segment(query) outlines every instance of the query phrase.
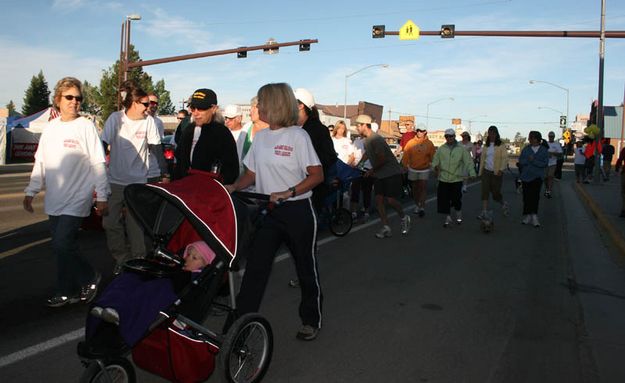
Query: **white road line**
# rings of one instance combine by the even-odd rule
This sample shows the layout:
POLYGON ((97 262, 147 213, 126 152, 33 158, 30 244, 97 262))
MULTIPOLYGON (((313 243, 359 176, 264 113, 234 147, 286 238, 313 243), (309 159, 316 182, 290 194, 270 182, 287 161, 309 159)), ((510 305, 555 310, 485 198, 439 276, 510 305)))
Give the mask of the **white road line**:
POLYGON ((78 339, 84 336, 84 328, 83 328, 64 334, 60 336, 38 344, 0 358, 0 368, 1 368, 46 351, 53 348, 78 339))
POLYGON ((7 251, 2 253, 0 253, 0 259, 2 259, 16 254, 19 253, 24 250, 38 245, 46 243, 51 241, 51 238, 45 238, 40 240, 29 243, 7 251))
MULTIPOLYGON (((84 335, 84 327, 60 336, 2 357, 0 357, 0 368, 7 366, 46 351, 50 349, 78 339, 84 335)), ((354 228, 350 231, 356 232, 369 227, 379 222, 379 217, 354 228)), ((339 239, 340 237, 331 236, 318 241, 318 247, 339 239)), ((284 252, 275 257, 274 263, 278 263, 290 257, 289 252, 284 252)), ((412 208, 415 204, 411 203, 404 206, 404 210, 412 208)), ((426 203, 430 203, 436 200, 436 197, 432 197, 426 200, 426 203)), ((480 182, 477 182, 467 185, 467 187, 472 187, 480 182)), ((391 217, 397 215, 396 211, 388 216, 391 217)), ((244 274, 242 269, 237 273, 240 275, 244 274)))

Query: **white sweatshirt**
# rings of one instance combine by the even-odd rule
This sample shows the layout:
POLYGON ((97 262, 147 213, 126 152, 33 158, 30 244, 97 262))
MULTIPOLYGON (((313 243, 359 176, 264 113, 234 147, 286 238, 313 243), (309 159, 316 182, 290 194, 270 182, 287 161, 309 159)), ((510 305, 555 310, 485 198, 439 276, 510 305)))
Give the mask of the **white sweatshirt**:
POLYGON ((108 201, 109 187, 106 172, 104 151, 95 127, 91 121, 83 116, 68 122, 64 122, 59 118, 52 120, 43 130, 35 156, 35 163, 31 173, 30 182, 25 190, 26 196, 33 196, 45 187, 46 191, 45 200, 45 212, 49 215, 69 215, 81 217, 89 216, 93 200, 94 189, 97 195, 97 201, 108 201))

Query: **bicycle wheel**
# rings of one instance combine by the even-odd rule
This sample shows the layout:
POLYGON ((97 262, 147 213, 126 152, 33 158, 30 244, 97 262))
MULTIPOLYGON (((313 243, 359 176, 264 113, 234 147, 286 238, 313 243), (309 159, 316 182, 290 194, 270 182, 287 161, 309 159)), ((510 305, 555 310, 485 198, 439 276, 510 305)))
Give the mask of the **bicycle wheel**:
POLYGON ((352 215, 350 211, 344 208, 340 208, 333 211, 330 217, 330 231, 336 236, 340 237, 344 236, 349 233, 352 227, 353 223, 352 215))
POLYGON ((117 358, 106 361, 101 361, 102 365, 97 361, 92 361, 87 368, 81 377, 80 382, 83 383, 136 383, 136 374, 131 362, 124 358, 117 358))
POLYGON ((228 331, 217 356, 219 372, 221 381, 231 383, 252 383, 261 381, 267 370, 271 361, 273 346, 273 336, 271 326, 265 318, 255 313, 250 313, 244 315, 234 322, 228 331))

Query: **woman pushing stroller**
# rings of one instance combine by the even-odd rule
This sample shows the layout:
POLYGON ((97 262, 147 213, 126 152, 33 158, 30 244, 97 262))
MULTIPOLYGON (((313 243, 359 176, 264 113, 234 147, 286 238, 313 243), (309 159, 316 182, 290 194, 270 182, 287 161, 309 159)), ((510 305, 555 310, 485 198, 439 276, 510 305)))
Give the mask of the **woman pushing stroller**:
POLYGON ((226 185, 228 192, 234 192, 255 184, 257 192, 270 195, 270 202, 281 201, 280 205, 269 213, 256 233, 252 246, 254 253, 248 257, 245 272, 237 299, 237 315, 258 311, 268 280, 275 255, 284 241, 294 259, 302 295, 299 311, 303 326, 295 336, 301 340, 313 340, 317 337, 321 324, 322 297, 315 251, 316 247, 316 219, 311 201, 312 189, 323 181, 323 169, 306 131, 297 126, 298 116, 298 103, 290 86, 284 82, 262 86, 258 92, 258 107, 261 120, 269 123, 269 128, 258 132, 251 148, 244 160, 246 171, 232 185, 226 185))

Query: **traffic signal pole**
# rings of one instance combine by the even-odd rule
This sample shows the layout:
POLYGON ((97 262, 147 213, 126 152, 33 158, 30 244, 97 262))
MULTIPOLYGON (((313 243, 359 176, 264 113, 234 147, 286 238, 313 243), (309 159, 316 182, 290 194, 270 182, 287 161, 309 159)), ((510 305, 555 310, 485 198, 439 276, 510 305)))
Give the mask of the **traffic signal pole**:
MULTIPOLYGON (((540 37, 585 38, 601 38, 601 31, 492 31, 462 31, 454 30, 452 35, 446 35, 446 29, 435 31, 420 31, 419 36, 433 36, 446 37, 448 38, 456 36, 477 36, 500 37, 540 37)), ((605 38, 625 38, 625 31, 605 31, 605 38)), ((400 31, 383 31, 381 37, 388 35, 399 35, 400 31)), ((374 27, 373 33, 375 36, 376 32, 374 27)))

